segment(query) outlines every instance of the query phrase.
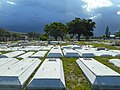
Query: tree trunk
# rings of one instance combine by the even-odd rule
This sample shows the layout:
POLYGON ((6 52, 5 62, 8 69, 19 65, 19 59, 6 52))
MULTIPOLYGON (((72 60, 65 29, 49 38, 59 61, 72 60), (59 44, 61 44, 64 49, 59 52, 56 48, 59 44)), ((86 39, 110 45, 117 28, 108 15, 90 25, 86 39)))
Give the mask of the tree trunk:
POLYGON ((55 38, 55 41, 57 41, 57 37, 53 37, 55 38))
POLYGON ((78 41, 80 41, 80 38, 81 34, 78 34, 78 41))
POLYGON ((87 42, 89 39, 89 37, 87 36, 85 38, 87 42))
POLYGON ((64 41, 63 36, 61 36, 62 41, 64 41))

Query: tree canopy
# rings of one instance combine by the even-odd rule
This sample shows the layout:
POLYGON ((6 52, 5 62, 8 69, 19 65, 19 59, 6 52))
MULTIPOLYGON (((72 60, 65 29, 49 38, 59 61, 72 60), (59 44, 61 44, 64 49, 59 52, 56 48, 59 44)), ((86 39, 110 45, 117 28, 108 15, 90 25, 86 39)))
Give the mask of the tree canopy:
POLYGON ((0 28, 0 37, 10 37, 11 35, 12 34, 8 31, 2 28, 0 28))
POLYGON ((90 19, 86 20, 86 19, 75 18, 75 20, 73 20, 67 23, 69 33, 72 33, 73 35, 76 34, 78 35, 78 42, 80 39, 81 35, 85 36, 86 38, 90 38, 88 37, 93 36, 93 31, 95 27, 95 22, 94 22, 90 19))
MULTIPOLYGON (((50 37, 51 37, 51 36, 55 38, 55 40, 57 40, 59 36, 63 41, 64 37, 66 37, 67 36, 71 38, 75 35, 79 36, 78 37, 78 40, 80 40, 80 37, 83 36, 87 39, 89 39, 89 37, 93 36, 93 31, 95 27, 95 21, 94 23, 91 19, 87 19, 75 18, 75 19, 65 24, 64 24, 60 22, 55 22, 48 24, 46 24, 44 28, 45 34, 43 35, 39 34, 41 33, 31 32, 27 33, 27 36, 30 37, 28 38, 33 40, 37 39, 46 40, 50 37)), ((7 38, 11 37, 13 38, 17 38, 21 37, 22 34, 21 33, 13 32, 0 28, 0 37, 3 37, 7 38)), ((107 26, 106 31, 106 36, 108 35, 109 29, 107 26)))
POLYGON ((14 32, 9 31, 2 28, 0 28, 0 37, 15 37, 16 38, 20 37, 20 33, 14 32))
POLYGON ((32 40, 37 39, 39 38, 41 34, 36 32, 30 32, 26 34, 29 36, 27 37, 34 39, 32 40))
POLYGON ((109 38, 110 35, 108 34, 110 34, 108 25, 106 28, 105 34, 106 38, 109 38))
POLYGON ((59 22, 54 22, 49 25, 48 24, 46 25, 45 26, 44 30, 48 36, 49 36, 49 35, 54 37, 56 41, 58 37, 62 37, 61 38, 63 41, 63 36, 67 33, 67 29, 66 25, 63 24, 59 22))
POLYGON ((116 37, 120 37, 120 29, 119 31, 115 33, 116 37))

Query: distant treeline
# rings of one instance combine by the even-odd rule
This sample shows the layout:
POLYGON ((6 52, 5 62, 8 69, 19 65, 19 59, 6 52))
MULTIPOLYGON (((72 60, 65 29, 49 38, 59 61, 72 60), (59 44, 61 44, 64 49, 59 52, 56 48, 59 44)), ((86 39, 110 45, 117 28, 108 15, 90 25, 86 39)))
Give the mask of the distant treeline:
POLYGON ((95 27, 95 21, 94 23, 91 19, 87 19, 75 18, 75 19, 65 24, 64 24, 60 22, 55 22, 45 25, 44 31, 45 31, 47 37, 54 37, 56 41, 58 38, 59 37, 63 40, 65 37, 69 35, 71 40, 74 36, 78 36, 77 37, 78 42, 80 39, 80 37, 84 37, 86 39, 90 39, 88 38, 93 37, 93 31, 95 27))
POLYGON ((5 29, 1 28, 0 29, 0 41, 7 41, 16 40, 20 37, 20 33, 17 33, 11 32, 5 29))
POLYGON ((39 38, 41 34, 39 33, 34 32, 24 33, 14 32, 1 28, 0 29, 0 41, 10 41, 23 40, 27 40, 25 39, 29 40, 27 39, 31 40, 35 40, 39 38))
POLYGON ((85 37, 83 38, 88 39, 93 36, 93 31, 95 27, 95 21, 94 23, 91 19, 87 19, 75 18, 75 19, 65 24, 64 24, 60 22, 55 22, 48 24, 46 24, 44 28, 45 34, 42 34, 34 32, 30 32, 25 34, 16 32, 13 32, 0 28, 0 41, 4 41, 17 40, 24 39, 22 40, 26 39, 35 40, 37 39, 42 40, 48 40, 48 39, 50 40, 51 38, 57 40, 59 39, 57 38, 61 38, 61 40, 66 39, 73 39, 73 37, 77 37, 78 40, 80 40, 80 37, 85 37))
MULTIPOLYGON (((70 40, 74 38, 74 39, 78 38, 77 39, 79 42, 80 38, 83 38, 87 40, 90 38, 92 38, 94 36, 93 31, 95 27, 96 23, 91 20, 92 19, 87 19, 75 18, 75 19, 71 21, 64 24, 60 22, 53 22, 49 24, 47 24, 44 26, 44 30, 45 34, 42 34, 34 32, 25 33, 13 32, 6 30, 2 28, 0 28, 0 41, 7 41, 22 40, 52 40, 50 39, 55 40, 63 40, 65 39, 70 40)), ((110 35, 109 27, 107 26, 106 30, 105 35, 104 35, 100 38, 104 38, 104 37, 108 38, 110 35)), ((118 32, 117 32, 114 34, 118 37, 120 37, 120 31, 118 32)))

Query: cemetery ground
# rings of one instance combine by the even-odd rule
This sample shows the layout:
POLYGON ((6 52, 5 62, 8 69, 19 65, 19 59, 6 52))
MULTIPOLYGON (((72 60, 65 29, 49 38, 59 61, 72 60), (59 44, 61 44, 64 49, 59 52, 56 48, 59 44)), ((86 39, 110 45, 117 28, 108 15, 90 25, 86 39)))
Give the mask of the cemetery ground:
MULTIPOLYGON (((90 85, 88 81, 84 75, 82 71, 77 64, 76 61, 78 58, 68 58, 62 57, 64 58, 61 58, 63 64, 64 72, 66 86, 66 90, 91 90, 90 87, 90 85)), ((116 71, 116 72, 120 73, 120 68, 117 67, 110 63, 109 62, 108 60, 114 58, 120 59, 120 57, 115 57, 109 56, 111 57, 95 57, 93 58, 105 65, 116 71)), ((104 44, 89 43, 91 44, 89 45, 94 45, 94 47, 106 47, 107 49, 111 49, 120 50, 120 48, 114 47, 116 46, 111 46, 104 44)), ((76 44, 82 45, 84 44, 88 44, 88 43, 80 42, 76 44)), ((42 59, 42 62, 45 60, 46 56, 44 58, 40 58, 41 61, 42 59)), ((3 52, 1 53, 5 53, 7 52, 3 52)))

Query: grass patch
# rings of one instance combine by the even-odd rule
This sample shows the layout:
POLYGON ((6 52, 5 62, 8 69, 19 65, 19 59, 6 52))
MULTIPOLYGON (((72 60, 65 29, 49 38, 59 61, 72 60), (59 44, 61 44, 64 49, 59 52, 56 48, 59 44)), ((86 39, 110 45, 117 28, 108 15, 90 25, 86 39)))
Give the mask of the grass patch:
POLYGON ((120 50, 120 48, 114 47, 116 46, 112 46, 105 44, 98 44, 94 43, 92 44, 91 42, 91 45, 94 45, 94 47, 104 47, 108 49, 120 50))
POLYGON ((83 45, 89 45, 85 42, 81 41, 80 42, 76 42, 76 44, 83 45))
POLYGON ((15 59, 21 60, 25 59, 23 58, 17 58, 15 59))
POLYGON ((106 44, 102 44, 90 42, 86 42, 80 41, 82 42, 78 42, 75 44, 84 45, 93 45, 95 47, 104 47, 108 49, 120 50, 120 48, 119 48, 115 46, 111 46, 106 44))
POLYGON ((42 62, 46 59, 44 56, 43 58, 39 58, 42 62))
POLYGON ((3 55, 4 54, 11 52, 12 51, 0 51, 3 55))
POLYGON ((83 74, 76 62, 77 58, 61 58, 61 59, 63 63, 65 78, 65 79, 67 90, 91 90, 90 87, 89 83, 88 83, 83 75, 83 74))
MULTIPOLYGON (((79 67, 76 62, 77 58, 61 58, 61 59, 63 63, 64 71, 65 79, 67 90, 91 90, 91 88, 89 82, 90 81, 87 81, 84 75, 79 67)), ((120 73, 120 68, 117 67, 110 63, 109 62, 108 60, 111 59, 115 58, 120 59, 120 57, 95 57, 94 59, 100 62, 101 63, 102 63, 107 66, 114 70, 115 71, 119 73, 120 73)))

